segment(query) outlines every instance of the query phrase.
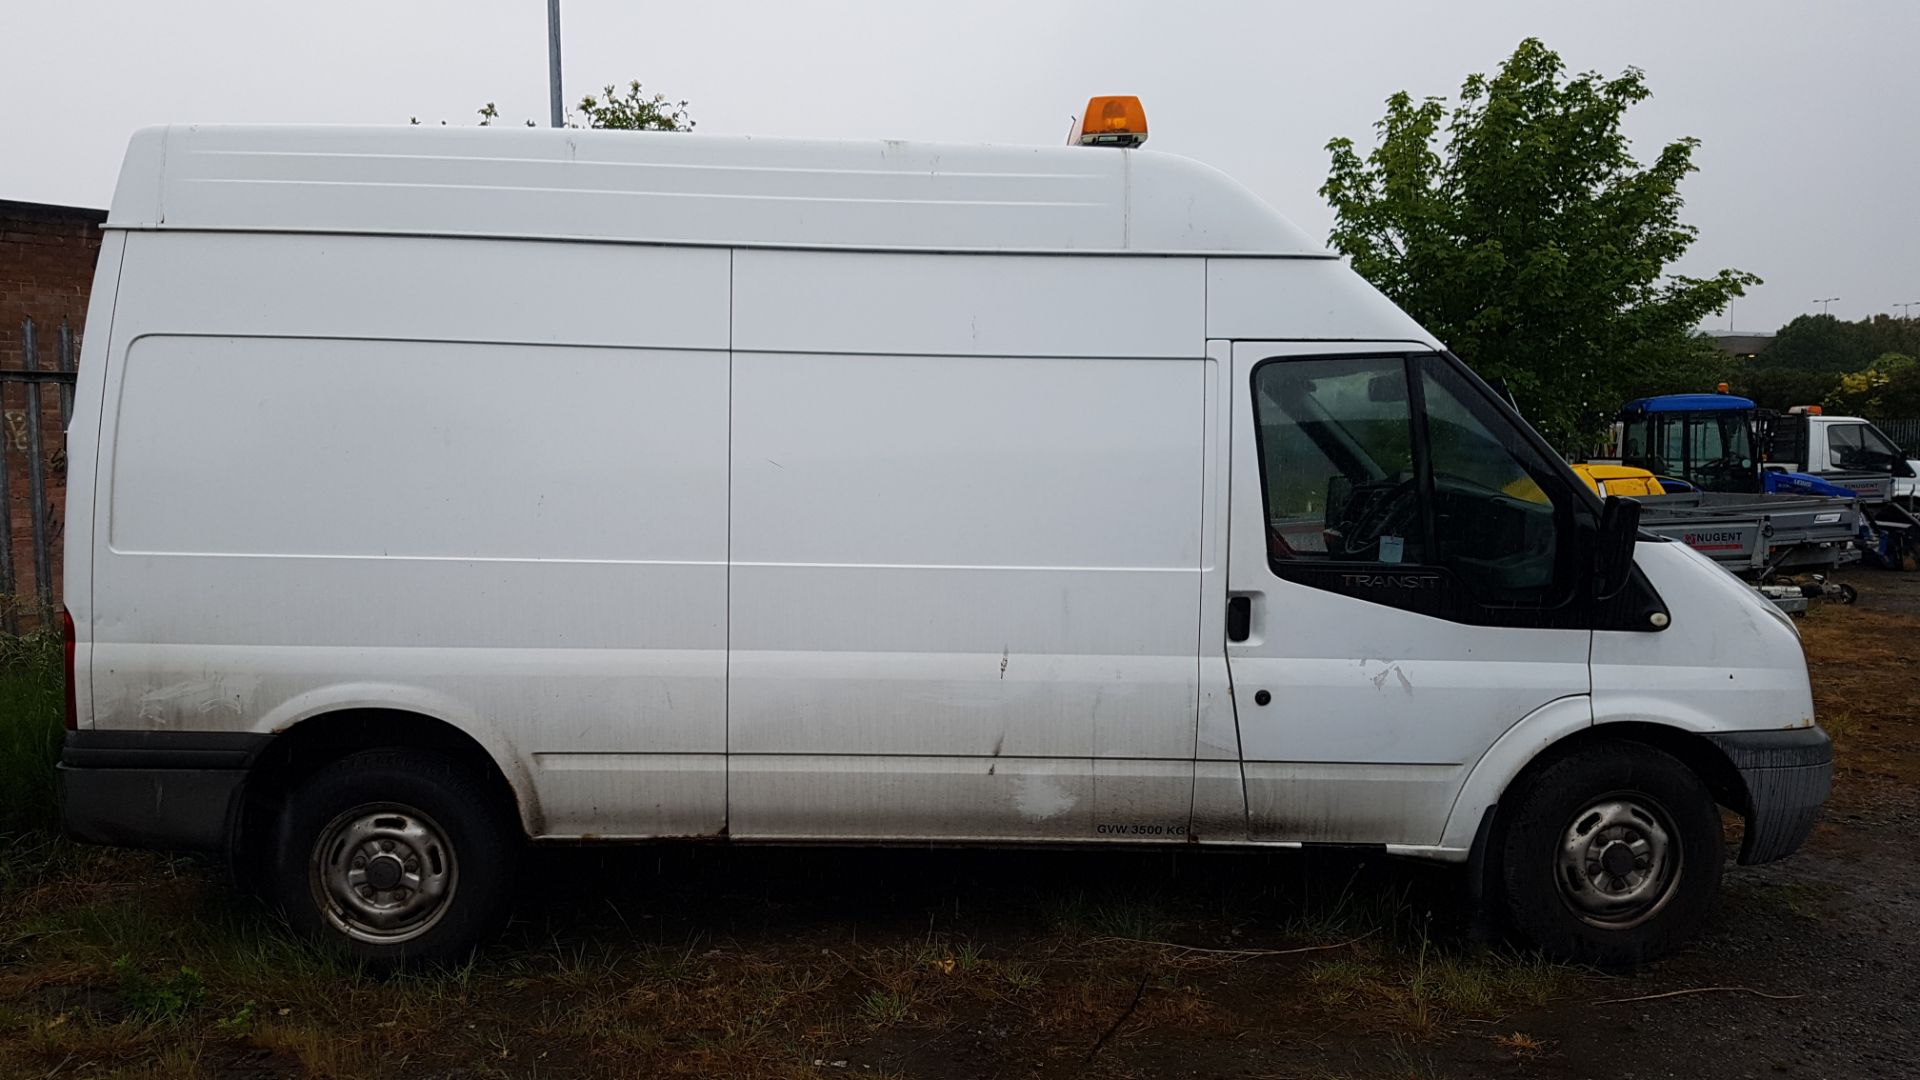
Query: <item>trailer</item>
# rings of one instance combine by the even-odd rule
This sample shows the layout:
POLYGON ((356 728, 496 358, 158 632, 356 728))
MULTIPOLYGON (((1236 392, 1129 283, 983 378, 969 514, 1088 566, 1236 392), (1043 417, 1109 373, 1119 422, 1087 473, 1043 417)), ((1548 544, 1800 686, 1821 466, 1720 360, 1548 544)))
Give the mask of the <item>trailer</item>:
POLYGON ((1855 545, 1866 517, 1858 497, 1801 496, 1695 491, 1640 497, 1642 529, 1686 544, 1739 576, 1761 582, 1778 575, 1823 572, 1858 560, 1861 556, 1855 545))

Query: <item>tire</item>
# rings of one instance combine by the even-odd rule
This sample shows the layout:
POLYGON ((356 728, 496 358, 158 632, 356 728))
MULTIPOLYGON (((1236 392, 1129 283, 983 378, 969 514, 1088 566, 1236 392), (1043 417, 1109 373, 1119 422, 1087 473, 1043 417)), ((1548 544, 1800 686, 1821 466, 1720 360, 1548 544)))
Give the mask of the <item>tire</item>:
POLYGON ((506 913, 519 840, 517 827, 480 776, 447 755, 394 748, 356 753, 321 768, 291 792, 281 821, 280 840, 270 879, 273 897, 295 929, 379 970, 458 961, 500 926, 506 913))
POLYGON ((1522 779, 1501 810, 1502 828, 1496 835, 1496 880, 1507 918, 1514 929, 1551 958, 1609 968, 1626 967, 1661 957, 1686 941, 1699 930, 1716 900, 1725 853, 1718 807, 1704 783, 1684 763, 1657 748, 1633 743, 1608 743, 1579 748, 1522 779))

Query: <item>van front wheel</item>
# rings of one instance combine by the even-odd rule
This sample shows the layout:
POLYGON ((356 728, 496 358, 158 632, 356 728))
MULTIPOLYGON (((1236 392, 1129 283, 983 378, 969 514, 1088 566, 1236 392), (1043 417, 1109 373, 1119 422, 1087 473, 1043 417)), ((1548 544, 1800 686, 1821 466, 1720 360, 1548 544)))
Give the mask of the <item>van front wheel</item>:
POLYGON ((276 898, 295 928, 379 968, 457 960, 496 926, 504 912, 516 846, 484 783, 459 763, 440 754, 408 750, 375 750, 350 755, 319 770, 294 791, 287 805, 274 877, 276 898))
POLYGON ((1526 778, 1501 812, 1505 820, 1498 869, 1507 916, 1520 933, 1554 958, 1614 967, 1633 965, 1663 955, 1692 936, 1705 921, 1718 891, 1724 857, 1719 811, 1707 787, 1686 765, 1667 753, 1648 746, 1621 743, 1583 747, 1526 778))

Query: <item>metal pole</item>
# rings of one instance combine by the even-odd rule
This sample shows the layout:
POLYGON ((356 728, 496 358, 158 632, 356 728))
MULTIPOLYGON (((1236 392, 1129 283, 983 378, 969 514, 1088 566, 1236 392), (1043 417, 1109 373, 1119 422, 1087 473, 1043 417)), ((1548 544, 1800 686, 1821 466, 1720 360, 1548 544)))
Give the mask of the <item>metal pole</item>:
MULTIPOLYGON (((74 372, 74 360, 73 337, 70 326, 63 318, 58 331, 56 361, 58 370, 64 373, 74 372)), ((70 423, 74 390, 73 383, 62 380, 58 389, 62 426, 63 432, 70 423)))
MULTIPOLYGON (((11 496, 10 469, 6 452, 10 434, 0 424, 0 624, 9 634, 17 634, 19 629, 17 612, 13 533, 13 506, 11 496)), ((4 389, 7 383, 0 381, 0 418, 4 417, 4 389)))
POLYGON ((560 24, 559 0, 548 0, 550 121, 550 127, 559 128, 564 126, 565 116, 562 99, 560 24))
MULTIPOLYGON (((32 545, 36 590, 39 596, 43 628, 51 621, 53 601, 45 511, 44 465, 41 438, 40 396, 38 381, 28 381, 26 391, 26 422, 29 489, 31 504, 32 545)), ((37 370, 37 344, 32 318, 23 321, 23 368, 27 371, 37 370)))

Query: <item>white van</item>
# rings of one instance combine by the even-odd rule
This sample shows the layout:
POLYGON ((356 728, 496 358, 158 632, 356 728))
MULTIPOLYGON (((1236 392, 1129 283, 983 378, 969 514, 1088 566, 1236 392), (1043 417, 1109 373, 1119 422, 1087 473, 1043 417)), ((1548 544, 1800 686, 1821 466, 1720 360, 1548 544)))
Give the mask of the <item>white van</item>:
POLYGON ((1553 954, 1614 963, 1655 955, 1700 926, 1722 875, 1720 804, 1746 817, 1741 862, 1780 859, 1807 836, 1831 775, 1795 628, 1763 599, 1687 548, 1636 532, 1634 504, 1600 500, 1457 359, 1337 259, 1224 175, 1175 157, 1128 149, 993 147, 567 131, 173 126, 134 136, 106 226, 70 438, 66 566, 74 700, 62 769, 67 828, 90 841, 226 851, 260 873, 296 924, 379 964, 458 955, 501 915, 519 841, 973 842, 1350 846, 1471 865, 1521 933, 1553 954))

